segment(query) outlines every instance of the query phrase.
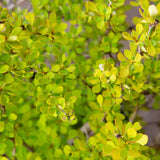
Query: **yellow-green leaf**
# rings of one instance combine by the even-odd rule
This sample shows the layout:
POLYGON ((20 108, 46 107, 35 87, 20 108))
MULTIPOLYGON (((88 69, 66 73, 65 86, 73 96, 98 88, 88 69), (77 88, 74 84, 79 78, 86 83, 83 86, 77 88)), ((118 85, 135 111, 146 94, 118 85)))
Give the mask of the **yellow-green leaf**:
POLYGON ((141 55, 138 53, 137 53, 134 59, 134 62, 140 62, 141 60, 141 55))
POLYGON ((110 77, 111 82, 115 82, 116 78, 116 75, 114 74, 113 73, 110 77))
POLYGON ((5 73, 9 70, 9 66, 7 65, 5 65, 1 64, 0 67, 0 73, 5 73))
POLYGON ((141 156, 141 153, 136 150, 130 150, 129 153, 130 156, 134 158, 136 158, 141 156))
POLYGON ((147 135, 143 135, 137 142, 138 143, 142 145, 143 145, 147 144, 148 140, 148 136, 147 135))
POLYGON ((54 30, 56 32, 62 32, 66 30, 67 28, 67 24, 65 23, 61 23, 59 24, 58 24, 54 30))
POLYGON ((116 101, 116 105, 117 104, 123 103, 121 102, 123 101, 122 98, 116 98, 115 103, 116 101))
POLYGON ((127 32, 123 32, 122 34, 123 38, 125 38, 127 40, 133 40, 132 36, 127 32))
POLYGON ((135 66, 134 73, 142 72, 144 68, 143 64, 139 63, 134 63, 134 68, 135 66))
POLYGON ((100 93, 97 97, 97 100, 100 105, 101 107, 103 102, 103 97, 100 93))
POLYGON ((70 104, 71 103, 75 103, 77 99, 77 97, 75 96, 71 96, 69 99, 70 104))
POLYGON ((139 22, 136 26, 136 30, 138 35, 140 35, 143 30, 143 25, 140 23, 139 22))
POLYGON ((138 3, 134 1, 130 1, 130 5, 133 6, 139 6, 139 3, 138 3))
POLYGON ((152 44, 151 43, 148 47, 147 51, 149 55, 154 56, 156 55, 156 50, 152 44))
POLYGON ((129 139, 132 138, 136 137, 137 133, 138 132, 134 129, 133 128, 129 128, 127 131, 127 135, 129 139))
POLYGON ((126 49, 124 50, 124 54, 130 61, 132 58, 132 52, 130 50, 126 49))
POLYGON ((53 12, 49 15, 49 20, 48 21, 51 27, 53 28, 58 24, 56 22, 57 18, 56 14, 57 13, 53 12))
POLYGON ((4 29, 5 25, 4 24, 0 24, 0 31, 2 31, 4 29))
POLYGON ((8 158, 7 158, 3 156, 3 157, 0 158, 0 160, 8 160, 8 158))
POLYGON ((51 69, 51 71, 56 72, 58 72, 60 69, 60 65, 53 65, 51 69))
POLYGON ((0 121, 0 132, 3 132, 4 131, 5 123, 4 121, 0 121))
POLYGON ((158 15, 160 15, 160 2, 159 2, 156 7, 158 11, 158 15))
POLYGON ((65 145, 63 151, 64 149, 65 156, 66 154, 67 158, 72 151, 71 147, 69 145, 65 145))
POLYGON ((123 78, 127 77, 129 74, 129 65, 125 66, 121 66, 120 69, 120 76, 123 78))
POLYGON ((35 18, 35 17, 34 13, 30 12, 28 12, 26 16, 25 16, 28 21, 31 25, 33 25, 35 18))
POLYGON ((110 144, 112 143, 114 142, 112 142, 110 143, 108 143, 103 146, 102 151, 104 156, 111 155, 112 153, 113 148, 114 150, 114 144, 110 144))
POLYGON ((88 1, 89 2, 85 2, 87 3, 85 4, 87 9, 91 11, 92 11, 96 12, 97 10, 96 4, 94 2, 88 1))
POLYGON ((104 20, 102 17, 101 20, 97 22, 97 27, 98 29, 102 29, 104 26, 105 25, 104 20))
POLYGON ((16 41, 17 40, 17 36, 13 35, 11 36, 6 40, 9 41, 16 41))
POLYGON ((95 93, 99 93, 101 89, 100 85, 98 84, 94 86, 93 85, 92 91, 95 93))
POLYGON ((122 53, 123 52, 119 52, 117 56, 120 61, 127 61, 127 60, 122 53))
POLYGON ((5 41, 5 36, 1 35, 0 36, 0 43, 4 43, 5 41))
POLYGON ((9 117, 9 119, 14 120, 18 119, 17 118, 17 115, 15 113, 11 113, 9 117))
POLYGON ((135 122, 133 126, 134 129, 136 130, 140 130, 142 128, 139 122, 135 122))
POLYGON ((112 155, 113 160, 120 160, 120 154, 121 150, 117 148, 115 148, 114 150, 113 148, 112 155))
POLYGON ((140 2, 142 9, 147 10, 149 6, 149 0, 140 0, 140 2))
POLYGON ((72 72, 76 69, 76 67, 72 65, 73 66, 69 66, 68 68, 66 68, 67 71, 72 72))

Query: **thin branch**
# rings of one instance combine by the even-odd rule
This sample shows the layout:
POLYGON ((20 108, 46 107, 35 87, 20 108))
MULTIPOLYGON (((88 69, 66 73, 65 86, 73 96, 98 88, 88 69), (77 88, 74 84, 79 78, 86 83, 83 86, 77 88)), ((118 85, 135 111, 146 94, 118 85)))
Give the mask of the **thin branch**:
POLYGON ((111 58, 115 61, 116 61, 115 57, 113 56, 112 55, 110 51, 109 53, 108 53, 111 58))
POLYGON ((92 88, 92 86, 88 84, 88 83, 83 80, 81 82, 85 85, 87 85, 91 90, 92 88))
POLYGON ((137 105, 134 110, 133 114, 130 116, 129 120, 132 124, 134 121, 139 107, 139 105, 137 105))
POLYGON ((3 114, 5 114, 5 106, 4 106, 0 104, 1 109, 3 114))

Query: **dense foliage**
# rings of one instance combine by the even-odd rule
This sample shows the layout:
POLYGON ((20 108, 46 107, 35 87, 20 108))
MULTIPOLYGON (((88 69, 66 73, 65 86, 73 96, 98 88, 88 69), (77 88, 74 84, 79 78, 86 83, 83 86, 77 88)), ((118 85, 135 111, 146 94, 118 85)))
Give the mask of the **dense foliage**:
POLYGON ((149 0, 137 0, 137 2, 129 2, 133 6, 139 6, 140 18, 135 17, 134 22, 136 26, 131 33, 125 20, 126 16, 125 11, 132 8, 128 5, 124 5, 125 0, 96 0, 92 1, 76 0, 32 0, 33 12, 15 10, 13 13, 4 8, 0 7, 0 160, 14 159, 21 160, 62 160, 74 160, 78 159, 91 160, 139 160, 160 159, 158 152, 146 146, 148 138, 141 129, 140 122, 135 122, 135 117, 137 109, 144 106, 147 94, 153 94, 155 99, 154 107, 158 109, 160 93, 160 24, 160 2, 154 0, 154 4, 150 4, 149 0), (129 42, 130 49, 125 49, 120 53, 122 46, 119 42, 123 39, 129 42))

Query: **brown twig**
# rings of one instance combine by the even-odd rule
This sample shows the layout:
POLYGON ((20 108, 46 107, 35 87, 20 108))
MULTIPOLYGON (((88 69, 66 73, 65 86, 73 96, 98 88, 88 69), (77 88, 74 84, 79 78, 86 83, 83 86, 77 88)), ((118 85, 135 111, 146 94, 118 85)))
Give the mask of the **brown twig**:
POLYGON ((5 114, 5 106, 4 106, 0 104, 1 109, 3 114, 5 114))
POLYGON ((134 110, 133 114, 130 116, 129 120, 132 124, 134 121, 139 107, 139 105, 137 105, 134 110))

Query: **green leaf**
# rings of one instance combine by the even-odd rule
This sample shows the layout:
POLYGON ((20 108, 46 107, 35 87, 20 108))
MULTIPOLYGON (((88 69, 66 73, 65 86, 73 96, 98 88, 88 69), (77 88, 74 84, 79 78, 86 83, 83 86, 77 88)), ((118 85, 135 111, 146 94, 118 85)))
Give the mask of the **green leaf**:
POLYGON ((16 120, 17 119, 17 115, 15 113, 11 113, 9 117, 10 120, 16 120))
POLYGON ((121 150, 117 148, 115 148, 114 150, 113 148, 112 155, 113 160, 120 160, 120 154, 121 150))
POLYGON ((69 42, 67 37, 63 35, 61 36, 57 35, 59 36, 55 35, 54 38, 54 42, 59 43, 65 45, 69 42))
POLYGON ((132 36, 127 32, 123 32, 122 35, 126 40, 133 40, 132 36))
POLYGON ((130 127, 127 131, 127 135, 129 139, 132 138, 136 137, 137 133, 135 129, 131 128, 130 127))
POLYGON ((129 65, 125 66, 121 66, 120 69, 120 76, 123 78, 127 77, 129 74, 129 65))
POLYGON ((4 24, 0 24, 0 30, 1 32, 4 28, 5 27, 4 24))
POLYGON ((58 72, 60 69, 61 68, 60 65, 52 65, 51 71, 56 72, 58 72))
POLYGON ((135 6, 139 6, 139 3, 138 3, 134 1, 130 1, 130 5, 135 6))
POLYGON ((138 53, 137 53, 134 59, 134 62, 140 62, 141 60, 141 55, 138 53))
POLYGON ((125 49, 124 52, 125 57, 127 57, 130 61, 132 59, 132 55, 133 55, 131 51, 127 49, 125 49))
POLYGON ((105 25, 104 20, 102 17, 97 23, 97 28, 101 30, 104 26, 105 25))
POLYGON ((17 146, 18 145, 22 146, 23 145, 23 141, 19 135, 17 134, 15 134, 15 145, 17 146))
POLYGON ((63 92, 63 86, 59 86, 55 88, 54 89, 54 93, 59 93, 63 92))
POLYGON ((97 10, 96 4, 93 2, 90 1, 86 2, 85 6, 86 4, 86 9, 88 9, 88 10, 96 12, 97 10))
POLYGON ((54 27, 57 21, 57 17, 55 12, 52 12, 49 16, 49 20, 48 20, 50 25, 53 27, 54 27))
POLYGON ((28 12, 25 17, 26 17, 26 18, 31 25, 33 25, 34 21, 35 21, 35 17, 34 13, 30 12, 28 12))
POLYGON ((6 40, 9 41, 17 41, 17 36, 13 35, 11 36, 6 40))
POLYGON ((160 15, 160 1, 156 6, 156 7, 158 11, 158 15, 160 15))
POLYGON ((109 130, 114 133, 117 129, 113 124, 112 122, 107 122, 106 126, 108 129, 109 130))
POLYGON ((74 103, 76 102, 77 98, 76 96, 71 96, 68 101, 73 104, 74 103))
POLYGON ((148 47, 147 51, 149 55, 154 56, 156 55, 156 50, 152 44, 151 43, 148 47))
POLYGON ((142 128, 139 122, 135 122, 133 126, 134 129, 136 130, 140 130, 142 128))
POLYGON ((4 131, 5 123, 4 121, 0 121, 0 132, 3 132, 4 131))
POLYGON ((67 28, 67 24, 65 23, 61 23, 59 24, 58 24, 54 30, 56 32, 62 32, 66 30, 67 28))
POLYGON ((117 103, 115 104, 121 104, 123 100, 121 99, 123 98, 116 98, 115 102, 117 103))
POLYGON ((89 143, 94 146, 96 146, 97 143, 96 142, 95 137, 90 137, 89 139, 89 143))
POLYGON ((141 156, 140 152, 139 152, 136 150, 130 150, 129 153, 130 156, 134 158, 137 158, 141 156))
POLYGON ((99 107, 96 102, 89 102, 90 109, 91 108, 95 110, 99 109, 99 107))
POLYGON ((93 93, 99 93, 101 90, 101 88, 99 84, 98 84, 94 86, 93 87, 92 89, 93 93))
POLYGON ((42 160, 40 156, 36 156, 35 160, 42 160))
POLYGON ((101 107, 103 102, 103 97, 100 93, 97 97, 97 102, 98 102, 101 107))
POLYGON ((13 38, 13 42, 11 38, 11 41, 7 41, 6 44, 10 46, 12 48, 18 49, 22 48, 22 47, 19 42, 14 40, 14 38, 17 38, 15 37, 10 37, 13 38))
POLYGON ((5 74, 5 78, 3 79, 5 79, 5 83, 7 83, 8 84, 13 82, 14 80, 14 79, 10 73, 6 73, 8 74, 5 74))
POLYGON ((5 36, 1 35, 0 36, 0 43, 4 43, 5 41, 5 36))
POLYGON ((105 15, 110 15, 112 12, 112 7, 108 6, 110 7, 107 7, 107 11, 106 9, 105 15))
POLYGON ((1 94, 0 97, 0 101, 2 105, 5 105, 9 103, 9 97, 5 94, 1 94))
POLYGON ((64 152, 67 157, 69 156, 69 155, 72 151, 71 147, 69 145, 65 145, 64 148, 64 152))
POLYGON ((139 36, 142 32, 143 30, 143 25, 140 23, 139 22, 136 26, 136 31, 139 36))
POLYGON ((69 66, 68 68, 66 68, 67 71, 72 72, 76 69, 76 67, 72 65, 73 66, 69 66))
POLYGON ((22 29, 21 27, 17 27, 13 29, 10 35, 11 36, 17 36, 21 33, 22 29))
POLYGON ((9 65, 4 64, 0 64, 0 73, 5 73, 9 71, 9 65))
POLYGON ((118 129, 121 130, 122 130, 122 126, 123 124, 121 119, 117 118, 115 120, 115 124, 118 129))
POLYGON ((115 82, 116 80, 116 75, 114 74, 113 73, 110 77, 111 82, 115 82))
POLYGON ((123 52, 119 52, 117 56, 120 62, 121 61, 127 61, 127 60, 122 53, 123 52))
POLYGON ((125 131, 126 133, 128 129, 131 128, 132 128, 132 123, 130 122, 128 122, 125 127, 125 131))
POLYGON ((148 10, 149 4, 149 0, 140 0, 140 2, 142 9, 147 10, 148 10))
POLYGON ((144 67, 143 64, 139 63, 134 63, 134 73, 138 73, 143 71, 144 67))
MULTIPOLYGON (((3 155, 6 151, 7 145, 6 144, 1 142, 0 145, 0 155, 3 155)), ((7 160, 8 160, 8 159, 7 158, 7 160)))
POLYGON ((5 157, 1 157, 0 160, 7 160, 9 159, 5 157))
POLYGON ((115 146, 113 142, 109 142, 108 140, 107 144, 104 145, 102 149, 103 154, 104 156, 111 155, 112 154, 112 150, 113 150, 115 146))

